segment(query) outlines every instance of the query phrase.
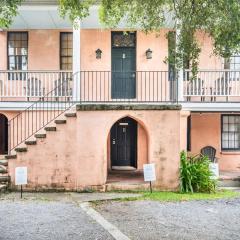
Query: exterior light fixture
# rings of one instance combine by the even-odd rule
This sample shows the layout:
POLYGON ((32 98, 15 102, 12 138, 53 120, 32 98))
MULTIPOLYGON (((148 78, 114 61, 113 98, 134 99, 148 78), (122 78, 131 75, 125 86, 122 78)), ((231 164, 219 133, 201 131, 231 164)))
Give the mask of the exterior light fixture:
POLYGON ((146 58, 148 59, 152 59, 152 51, 153 50, 149 49, 147 50, 146 51, 146 58))
POLYGON ((95 51, 96 55, 96 59, 101 59, 102 52, 101 49, 98 49, 95 51))

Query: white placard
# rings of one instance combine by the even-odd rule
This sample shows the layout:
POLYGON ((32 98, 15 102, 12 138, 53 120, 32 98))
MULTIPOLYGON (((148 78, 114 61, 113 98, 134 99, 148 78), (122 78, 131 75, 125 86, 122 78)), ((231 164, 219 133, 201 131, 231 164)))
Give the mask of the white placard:
POLYGON ((16 167, 15 170, 15 185, 23 185, 27 184, 27 167, 16 167))
POLYGON ((212 174, 212 179, 218 179, 219 177, 219 167, 218 163, 210 163, 209 166, 209 168, 213 175, 212 174))
POLYGON ((149 164, 145 164, 143 165, 144 175, 144 181, 156 181, 155 165, 156 164, 153 163, 149 164))

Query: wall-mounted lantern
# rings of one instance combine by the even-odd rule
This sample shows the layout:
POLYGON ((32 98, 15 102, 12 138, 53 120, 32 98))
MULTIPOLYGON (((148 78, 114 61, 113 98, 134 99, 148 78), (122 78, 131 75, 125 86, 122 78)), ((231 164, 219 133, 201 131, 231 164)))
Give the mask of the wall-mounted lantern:
POLYGON ((96 59, 101 59, 102 53, 101 49, 98 49, 95 51, 96 55, 96 59))
POLYGON ((146 58, 148 59, 152 59, 152 51, 153 50, 149 49, 147 50, 146 51, 146 58))

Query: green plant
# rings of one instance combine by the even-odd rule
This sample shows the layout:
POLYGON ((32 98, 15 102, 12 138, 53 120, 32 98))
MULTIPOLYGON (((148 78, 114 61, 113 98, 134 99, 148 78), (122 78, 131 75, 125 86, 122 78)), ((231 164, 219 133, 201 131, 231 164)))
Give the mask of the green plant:
POLYGON ((217 181, 212 178, 212 173, 209 168, 210 161, 209 161, 208 157, 201 155, 194 156, 192 157, 188 157, 185 151, 182 151, 180 155, 180 190, 182 193, 195 192, 215 192, 216 188, 216 182, 217 181))

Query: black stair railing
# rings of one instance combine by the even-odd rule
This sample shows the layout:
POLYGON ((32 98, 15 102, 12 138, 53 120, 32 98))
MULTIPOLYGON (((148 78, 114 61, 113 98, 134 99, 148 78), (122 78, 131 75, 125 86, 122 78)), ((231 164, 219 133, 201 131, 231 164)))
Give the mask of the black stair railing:
POLYGON ((75 75, 69 72, 59 72, 59 78, 55 82, 55 86, 53 90, 42 96, 36 101, 31 105, 11 119, 8 123, 8 136, 9 141, 8 154, 11 154, 12 150, 18 146, 23 143, 28 139, 33 136, 39 131, 62 114, 68 110, 76 103, 76 99, 73 99, 72 83, 75 75))

